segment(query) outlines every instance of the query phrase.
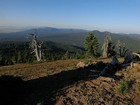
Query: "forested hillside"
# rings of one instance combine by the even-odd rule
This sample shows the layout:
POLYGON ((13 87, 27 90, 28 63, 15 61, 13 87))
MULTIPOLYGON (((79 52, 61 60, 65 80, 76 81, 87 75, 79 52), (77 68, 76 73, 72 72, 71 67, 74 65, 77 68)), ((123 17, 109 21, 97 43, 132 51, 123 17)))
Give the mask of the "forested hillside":
MULTIPOLYGON (((54 28, 48 27, 44 28, 44 27, 42 28, 36 28, 24 31, 11 33, 0 33, 0 39, 1 43, 3 41, 29 41, 29 33, 37 32, 39 39, 45 41, 51 41, 64 44, 73 45, 83 47, 84 41, 84 39, 86 35, 89 31, 90 30, 73 29, 66 29, 54 28)), ((127 48, 132 50, 133 51, 139 51, 140 47, 139 48, 140 40, 140 35, 136 34, 122 34, 112 33, 105 31, 106 32, 101 32, 97 30, 93 31, 92 31, 98 39, 101 47, 104 37, 109 33, 112 37, 113 42, 115 43, 119 40, 124 43, 125 43, 127 48)))
MULTIPOLYGON (((7 42, 0 42, 0 65, 10 65, 20 63, 31 63, 35 62, 35 58, 34 54, 31 54, 30 42, 11 41, 7 42)), ((62 44, 58 43, 55 43, 50 41, 48 42, 49 41, 44 41, 43 44, 42 49, 43 55, 43 59, 45 60, 49 60, 53 61, 51 60, 68 59, 77 58, 77 59, 85 57, 84 56, 84 49, 80 47, 69 45, 62 44)))

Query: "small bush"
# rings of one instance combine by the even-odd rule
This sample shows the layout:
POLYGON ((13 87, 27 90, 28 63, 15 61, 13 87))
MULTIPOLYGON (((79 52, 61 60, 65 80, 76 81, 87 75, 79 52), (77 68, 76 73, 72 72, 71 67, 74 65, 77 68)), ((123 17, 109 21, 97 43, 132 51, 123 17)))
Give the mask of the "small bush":
POLYGON ((119 88, 118 87, 118 92, 121 94, 125 94, 129 91, 130 85, 129 81, 122 81, 119 88))

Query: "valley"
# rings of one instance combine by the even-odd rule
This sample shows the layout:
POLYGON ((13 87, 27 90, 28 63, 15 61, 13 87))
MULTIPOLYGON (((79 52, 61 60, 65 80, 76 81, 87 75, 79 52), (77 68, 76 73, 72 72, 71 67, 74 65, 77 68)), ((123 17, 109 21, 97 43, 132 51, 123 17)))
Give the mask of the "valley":
POLYGON ((38 37, 40 40, 47 41, 52 41, 56 43, 60 43, 62 44, 78 46, 83 47, 84 43, 84 39, 87 33, 92 31, 99 40, 100 46, 100 50, 103 43, 104 37, 109 34, 111 35, 112 39, 113 42, 115 43, 119 40, 124 43, 126 44, 127 48, 137 52, 140 51, 137 49, 140 49, 139 45, 140 43, 140 35, 138 34, 131 34, 113 33, 106 31, 102 32, 97 30, 89 31, 91 30, 74 29, 67 29, 59 28, 47 27, 43 27, 41 28, 35 28, 23 31, 18 32, 4 33, 0 33, 0 40, 1 42, 6 41, 17 41, 17 40, 22 42, 25 41, 29 41, 30 33, 38 32, 37 33, 38 37), (130 42, 132 43, 129 43, 130 42), (136 46, 133 46, 134 45, 136 46))

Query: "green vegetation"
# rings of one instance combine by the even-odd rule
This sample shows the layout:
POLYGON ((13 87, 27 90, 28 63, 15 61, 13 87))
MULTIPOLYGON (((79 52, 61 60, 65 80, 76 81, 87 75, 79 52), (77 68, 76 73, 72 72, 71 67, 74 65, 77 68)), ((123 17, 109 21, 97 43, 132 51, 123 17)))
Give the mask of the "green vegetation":
POLYGON ((28 62, 29 63, 34 61, 34 57, 30 54, 30 47, 29 49, 28 44, 27 42, 23 43, 19 42, 2 42, 4 43, 0 43, 0 50, 1 48, 0 53, 0 57, 1 55, 0 60, 0 65, 10 65, 18 63, 24 63, 28 62))
MULTIPOLYGON (((29 44, 31 43, 27 42, 14 42, 10 41, 12 42, 0 42, 0 66, 9 65, 11 65, 21 63, 34 63, 36 62, 36 58, 35 58, 34 54, 31 54, 31 48, 29 48, 29 44)), ((84 49, 80 47, 67 45, 55 43, 54 42, 50 42, 44 41, 43 46, 42 44, 43 59, 48 61, 48 60, 51 61, 65 59, 72 59, 76 58, 77 59, 84 58, 84 49)))
POLYGON ((121 81, 121 82, 120 86, 117 91, 121 94, 125 94, 129 91, 130 87, 130 82, 128 81, 121 81))
MULTIPOLYGON (((49 37, 53 38, 53 41, 57 42, 61 41, 61 43, 56 43, 49 41, 45 41, 46 39, 41 35, 39 38, 44 41, 43 42, 41 49, 42 55, 43 60, 46 61, 62 60, 73 59, 87 59, 84 61, 86 65, 89 61, 101 56, 101 49, 100 49, 103 42, 103 39, 106 33, 107 32, 103 32, 95 31, 88 33, 86 36, 87 31, 85 32, 76 32, 75 34, 73 33, 64 33, 67 35, 62 34, 61 33, 49 34, 52 36, 48 36, 48 40, 50 40, 49 37), (71 45, 61 44, 66 42, 63 41, 69 42, 64 38, 66 38, 66 35, 68 37, 71 45), (81 43, 85 42, 84 43, 84 48, 78 46, 83 46, 83 44, 76 44, 80 42, 81 43), (64 40, 59 40, 62 38, 64 40), (84 39, 85 36, 85 40, 84 39)), ((1 41, 0 44, 0 66, 17 64, 20 63, 36 63, 36 59, 33 52, 31 55, 32 49, 31 51, 30 44, 31 43, 23 40, 22 42, 20 41, 14 40, 16 41, 8 41, 10 42, 5 41, 1 41)), ((115 45, 116 39, 120 38, 122 39, 122 37, 118 35, 119 36, 115 36, 111 34, 113 42, 110 42, 108 45, 108 52, 109 57, 114 55, 117 53, 118 55, 118 52, 115 47, 115 45)), ((122 50, 124 50, 125 47, 124 46, 122 50)), ((122 40, 120 41, 123 42, 122 40)))
POLYGON ((98 40, 93 33, 89 32, 91 33, 87 33, 89 34, 85 37, 85 41, 84 45, 86 52, 86 57, 88 58, 92 57, 90 58, 96 58, 97 56, 98 44, 99 46, 98 40))

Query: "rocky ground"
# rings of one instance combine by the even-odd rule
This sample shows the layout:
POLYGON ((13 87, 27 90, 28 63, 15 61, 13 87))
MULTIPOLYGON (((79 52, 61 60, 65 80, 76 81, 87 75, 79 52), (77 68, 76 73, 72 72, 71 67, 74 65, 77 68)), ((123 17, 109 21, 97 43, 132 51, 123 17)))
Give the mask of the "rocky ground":
POLYGON ((103 76, 97 77, 103 68, 99 66, 106 66, 102 64, 98 65, 94 63, 95 64, 85 67, 77 68, 76 65, 79 61, 77 60, 66 60, 64 61, 58 61, 45 63, 35 64, 23 64, 10 66, 0 67, 0 90, 1 96, 2 102, 1 100, 2 105, 10 104, 15 105, 140 105, 140 67, 129 68, 131 67, 123 68, 122 70, 118 70, 112 74, 107 76, 103 76))
POLYGON ((57 93, 56 101, 56 105, 140 105, 140 69, 138 68, 130 68, 128 69, 123 69, 122 71, 118 71, 114 76, 110 77, 100 77, 86 81, 82 81, 80 82, 65 88, 60 91, 62 92, 57 93), (127 83, 128 83, 128 87, 126 89, 127 92, 125 93, 121 93, 120 91, 121 87, 123 92, 123 88, 121 86, 122 82, 127 83), (62 93, 64 94, 61 94, 62 93))

